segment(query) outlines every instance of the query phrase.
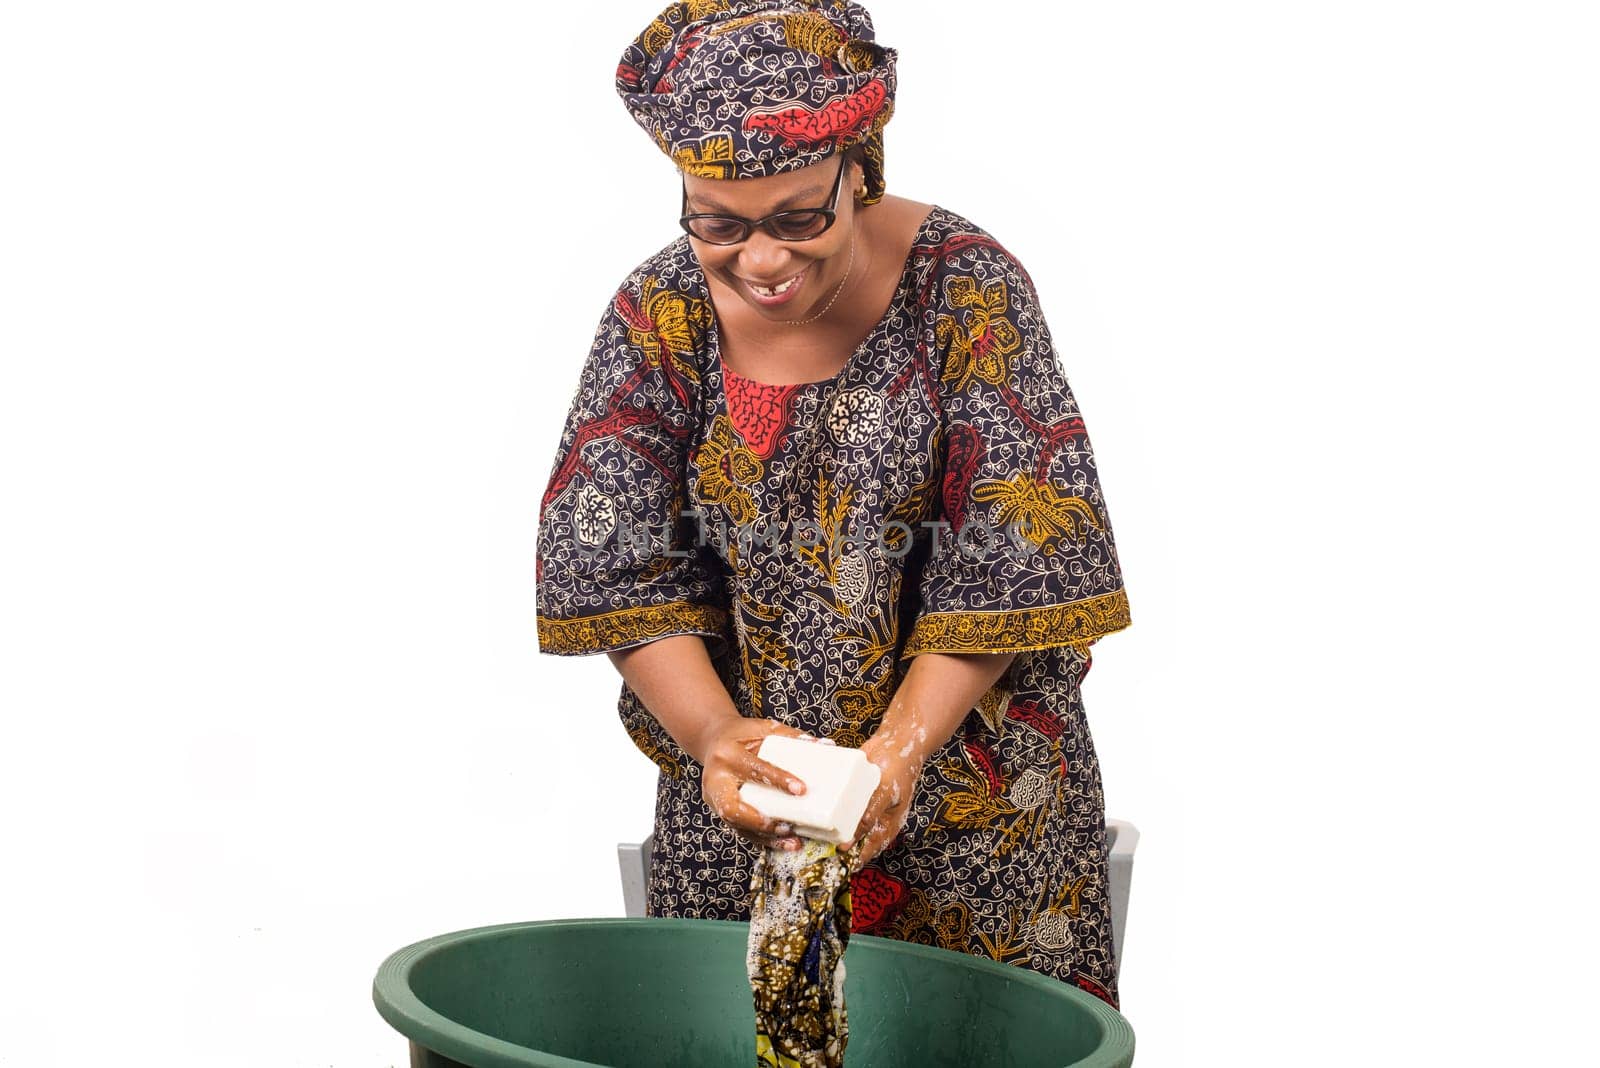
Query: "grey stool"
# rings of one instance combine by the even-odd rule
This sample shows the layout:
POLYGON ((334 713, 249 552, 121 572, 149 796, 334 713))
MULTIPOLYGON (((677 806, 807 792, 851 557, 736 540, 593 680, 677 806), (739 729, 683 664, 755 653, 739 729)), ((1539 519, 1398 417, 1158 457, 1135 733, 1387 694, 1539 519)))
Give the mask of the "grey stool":
MULTIPOLYGON (((1106 837, 1109 855, 1108 877, 1116 959, 1120 971, 1135 849, 1139 838, 1139 832, 1133 824, 1119 820, 1106 820, 1106 837)), ((638 843, 622 843, 617 847, 626 916, 643 917, 646 913, 646 892, 653 839, 653 835, 638 843)))

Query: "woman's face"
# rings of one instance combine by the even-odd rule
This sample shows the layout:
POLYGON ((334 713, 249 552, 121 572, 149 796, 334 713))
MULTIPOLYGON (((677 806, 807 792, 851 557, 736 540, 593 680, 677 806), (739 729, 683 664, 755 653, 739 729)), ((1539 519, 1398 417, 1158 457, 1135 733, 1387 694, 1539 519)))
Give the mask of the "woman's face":
MULTIPOLYGON (((730 245, 712 244, 690 235, 691 245, 710 283, 723 285, 759 317, 775 322, 808 318, 824 306, 845 277, 857 215, 854 191, 860 185, 862 172, 859 164, 846 164, 834 209, 837 215, 832 226, 814 238, 797 242, 776 239, 762 227, 755 227, 744 241, 730 245), (769 296, 770 289, 790 282, 789 289, 769 296)), ((683 175, 688 213, 715 212, 755 220, 780 211, 828 207, 840 166, 840 159, 832 157, 802 169, 751 179, 719 180, 683 175)))

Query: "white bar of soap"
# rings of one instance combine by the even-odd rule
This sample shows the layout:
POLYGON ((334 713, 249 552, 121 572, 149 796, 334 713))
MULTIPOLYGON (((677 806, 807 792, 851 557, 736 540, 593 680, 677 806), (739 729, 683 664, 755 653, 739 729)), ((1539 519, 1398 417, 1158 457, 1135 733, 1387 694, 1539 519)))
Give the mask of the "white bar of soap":
POLYGON ((746 782, 740 786, 740 798, 767 817, 791 823, 798 835, 839 845, 850 841, 881 778, 881 771, 860 750, 770 733, 763 741, 756 755, 799 778, 806 786, 806 793, 798 795, 760 783, 746 782))

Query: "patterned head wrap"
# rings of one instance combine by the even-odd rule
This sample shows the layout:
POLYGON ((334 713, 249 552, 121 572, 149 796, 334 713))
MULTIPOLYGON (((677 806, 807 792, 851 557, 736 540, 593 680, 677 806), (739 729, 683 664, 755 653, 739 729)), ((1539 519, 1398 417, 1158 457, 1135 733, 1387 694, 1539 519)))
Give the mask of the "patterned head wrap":
POLYGON ((870 14, 852 0, 684 0, 669 6, 625 49, 616 74, 616 88, 634 119, 683 172, 710 179, 752 178, 804 168, 860 143, 865 146, 865 203, 876 203, 884 194, 882 129, 893 113, 896 51, 876 44, 870 14))

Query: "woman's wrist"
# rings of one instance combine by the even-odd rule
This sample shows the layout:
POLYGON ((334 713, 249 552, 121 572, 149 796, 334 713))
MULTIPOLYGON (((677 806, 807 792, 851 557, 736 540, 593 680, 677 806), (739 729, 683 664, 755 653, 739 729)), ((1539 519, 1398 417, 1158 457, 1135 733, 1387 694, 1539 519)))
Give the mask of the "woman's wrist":
POLYGON ((625 650, 613 651, 610 658, 629 688, 684 753, 703 766, 709 748, 728 721, 740 718, 737 708, 711 663, 703 637, 695 635, 671 635, 625 650))
POLYGON ((719 732, 729 724, 742 718, 731 705, 726 710, 712 713, 704 718, 690 734, 690 738, 679 740, 679 745, 690 757, 703 766, 719 732))
POLYGON ((871 737, 869 756, 878 755, 889 761, 920 770, 949 739, 954 730, 941 736, 932 736, 925 725, 914 725, 908 721, 897 724, 888 724, 887 719, 871 737))
POLYGON ((899 759, 914 761, 920 768, 950 741, 984 693, 1003 675, 1015 654, 951 654, 923 653, 914 658, 873 736, 882 748, 894 753, 899 759))

